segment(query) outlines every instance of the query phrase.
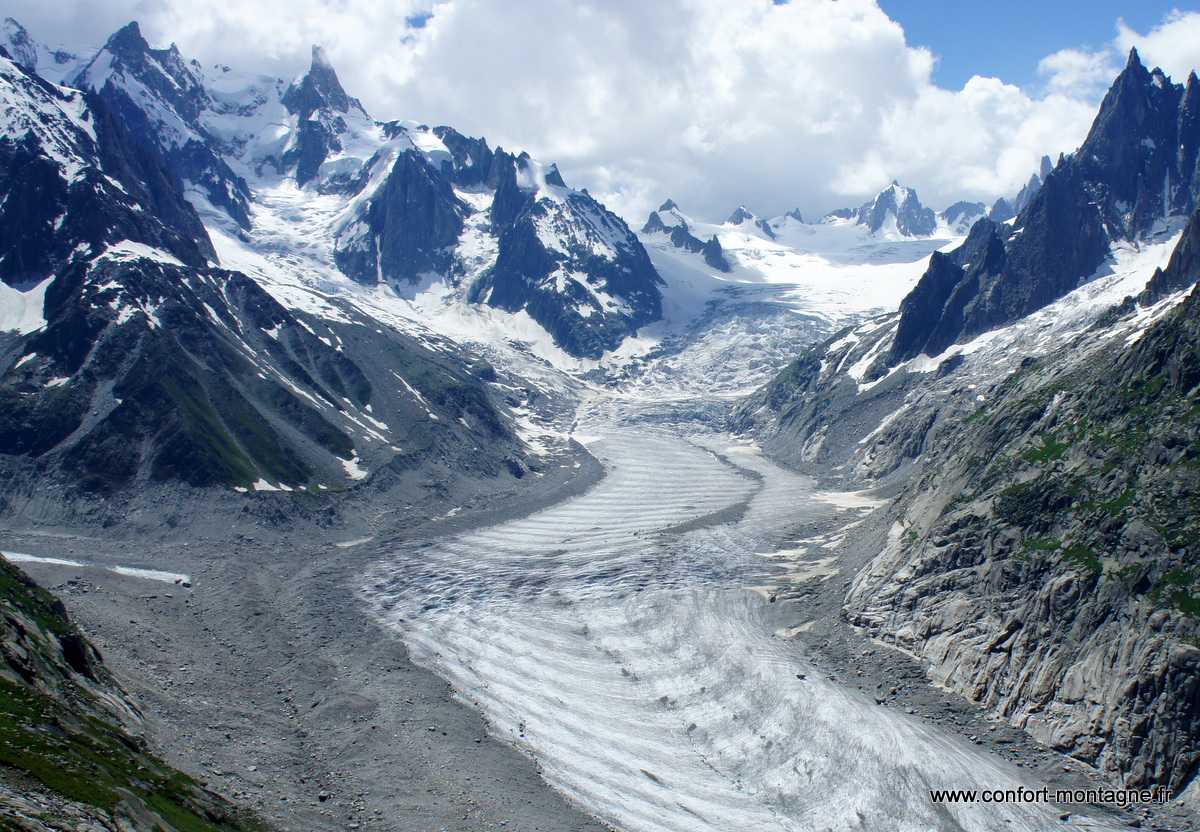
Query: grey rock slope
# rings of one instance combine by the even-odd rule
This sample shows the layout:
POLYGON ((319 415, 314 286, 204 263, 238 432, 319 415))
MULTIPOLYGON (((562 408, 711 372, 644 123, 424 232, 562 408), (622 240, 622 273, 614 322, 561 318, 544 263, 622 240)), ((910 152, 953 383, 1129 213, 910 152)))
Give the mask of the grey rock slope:
POLYGON ((1194 418, 1198 408, 1200 304, 1195 294, 1119 356, 1078 344, 1063 352, 1029 363, 1005 382, 994 397, 952 429, 930 438, 926 454, 936 460, 908 485, 894 509, 897 525, 886 549, 856 578, 845 604, 851 622, 928 660, 933 678, 975 699, 1051 746, 1112 774, 1127 786, 1167 785, 1178 793, 1194 779, 1200 759, 1200 687, 1196 671, 1200 670, 1200 524, 1200 452, 1194 418))
POLYGON ((142 721, 137 707, 113 679, 101 657, 67 615, 64 605, 10 563, 0 558, 0 785, 0 823, 5 829, 32 832, 67 829, 84 830, 121 830, 125 832, 266 830, 264 823, 155 757, 134 732, 142 721))
MULTIPOLYGON (((1133 300, 1101 317, 1092 328, 1067 333, 1056 350, 1023 356, 1020 344, 981 356, 953 355, 928 374, 898 369, 872 385, 846 373, 888 349, 895 319, 840 334, 815 349, 738 409, 733 426, 756 435, 769 454, 794 466, 853 481, 904 484, 888 514, 892 529, 882 550, 855 576, 844 603, 849 622, 924 659, 933 680, 962 693, 1051 747, 1074 756, 1127 786, 1167 785, 1178 794, 1194 782, 1200 757, 1200 693, 1195 682, 1200 665, 1200 540, 1196 430, 1200 306, 1194 293, 1126 348, 1133 300)), ((1164 272, 1173 283, 1194 282, 1200 274, 1181 247, 1164 272)))
POLYGON ((984 261, 938 254, 932 258, 928 272, 901 307, 900 329, 885 364, 892 365, 923 353, 932 357, 954 343, 1026 316, 1068 293, 1092 275, 1108 256, 1112 241, 1138 239, 1153 231, 1166 218, 1187 216, 1194 209, 1200 184, 1196 164, 1200 138, 1197 116, 1200 105, 1200 83, 1192 73, 1185 86, 1171 83, 1159 69, 1147 71, 1134 50, 1126 67, 1107 94, 1085 142, 1075 154, 1060 161, 1030 196, 1028 186, 1017 203, 1028 199, 1009 228, 994 220, 981 221, 971 231, 976 251, 985 248, 992 254, 984 261))

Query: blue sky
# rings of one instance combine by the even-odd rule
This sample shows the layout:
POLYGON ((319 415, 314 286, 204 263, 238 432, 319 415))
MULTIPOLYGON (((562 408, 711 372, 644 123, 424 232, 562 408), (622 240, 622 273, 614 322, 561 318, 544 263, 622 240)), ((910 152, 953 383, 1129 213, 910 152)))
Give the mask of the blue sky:
POLYGON ((994 76, 1018 86, 1036 89, 1040 81, 1036 70, 1041 59, 1060 50, 1070 48, 1101 49, 1117 35, 1117 21, 1123 19, 1131 29, 1144 33, 1159 23, 1173 9, 1200 11, 1199 3, 1116 0, 1007 0, 879 0, 880 8, 904 27, 909 46, 926 46, 939 57, 933 78, 940 86, 959 90, 972 75, 994 76))

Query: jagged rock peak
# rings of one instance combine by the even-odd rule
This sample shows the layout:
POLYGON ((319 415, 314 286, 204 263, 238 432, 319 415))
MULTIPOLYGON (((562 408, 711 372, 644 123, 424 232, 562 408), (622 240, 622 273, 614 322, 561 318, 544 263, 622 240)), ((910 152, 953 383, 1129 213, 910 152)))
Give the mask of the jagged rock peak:
POLYGON ((727 221, 727 224, 735 225, 739 225, 745 221, 750 220, 755 220, 757 217, 744 206, 739 206, 731 215, 727 221))
POLYGON ((804 220, 802 216, 799 208, 797 207, 785 213, 784 217, 788 217, 793 219, 800 223, 804 223, 804 220))
POLYGON ((131 21, 112 35, 106 43, 104 49, 117 56, 124 57, 141 54, 149 50, 148 42, 144 38, 140 30, 140 24, 136 21, 131 21))
POLYGON ((552 163, 545 172, 545 180, 547 184, 559 187, 566 188, 567 186, 557 167, 557 163, 552 163))
POLYGON ((995 222, 1000 223, 1013 219, 1017 213, 1013 208, 1012 204, 1006 199, 1002 197, 997 199, 988 212, 988 217, 995 222))
MULTIPOLYGON (((79 76, 98 89, 107 77, 106 72, 110 66, 120 66, 145 83, 147 70, 161 72, 183 87, 181 93, 190 93, 199 83, 186 68, 185 61, 174 43, 163 49, 153 49, 141 32, 138 22, 132 21, 111 35, 105 45, 79 76), (104 77, 92 77, 94 71, 104 77)), ((151 82, 149 86, 156 86, 151 82)))
POLYGON ((857 224, 867 226, 873 234, 885 229, 891 217, 894 221, 895 230, 903 236, 923 236, 933 234, 938 226, 935 212, 921 205, 915 190, 900 185, 898 181, 893 180, 892 184, 878 195, 874 200, 866 203, 857 211, 857 224))
POLYGON ((313 44, 311 65, 307 73, 292 83, 284 94, 281 100, 290 113, 306 120, 315 111, 325 108, 344 114, 355 108, 366 115, 365 111, 360 102, 346 93, 323 48, 313 44))
POLYGON ((844 220, 852 219, 859 215, 859 209, 847 207, 833 210, 824 216, 822 221, 837 220, 837 219, 844 220))
POLYGON ((674 210, 678 210, 678 205, 671 199, 667 199, 657 210, 661 212, 674 210))
POLYGON ((647 220, 641 231, 642 234, 648 234, 662 232, 668 232, 668 228, 664 223, 658 211, 651 211, 647 220))

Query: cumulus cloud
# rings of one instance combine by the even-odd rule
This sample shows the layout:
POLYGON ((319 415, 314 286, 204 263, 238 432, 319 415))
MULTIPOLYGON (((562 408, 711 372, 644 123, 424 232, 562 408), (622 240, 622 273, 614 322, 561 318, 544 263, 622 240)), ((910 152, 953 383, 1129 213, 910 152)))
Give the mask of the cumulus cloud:
POLYGON ((1051 92, 1086 101, 1099 101, 1115 76, 1125 64, 1130 49, 1136 48, 1143 63, 1148 67, 1160 67, 1177 82, 1183 82, 1200 64, 1200 13, 1175 10, 1166 15, 1162 22, 1145 33, 1140 33, 1121 21, 1116 22, 1114 39, 1097 50, 1066 49, 1046 57, 1039 63, 1038 71, 1046 80, 1047 89, 1051 92))
MULTIPOLYGON (((960 90, 942 90, 930 81, 935 55, 907 45, 903 30, 871 0, 740 0, 659 0, 653 4, 623 0, 207 0, 201 13, 183 0, 109 0, 101 5, 108 30, 136 17, 153 43, 176 41, 183 52, 200 60, 290 77, 305 68, 310 43, 323 44, 347 87, 379 119, 404 118, 456 128, 558 164, 570 184, 585 187, 633 221, 669 196, 697 216, 718 219, 743 202, 760 214, 773 215, 797 206, 808 216, 863 202, 895 178, 918 189, 924 202, 940 208, 960 198, 989 200, 1016 192, 1044 155, 1072 150, 1083 138, 1094 114, 1092 90, 1102 83, 1105 56, 1060 53, 1044 62, 1049 88, 1038 96, 994 79, 974 78, 960 90)), ((34 5, 14 12, 42 40, 85 40, 83 5, 72 15, 69 2, 34 5)), ((1162 54, 1183 49, 1183 35, 1155 33, 1162 54)), ((1164 27, 1185 25, 1187 15, 1176 15, 1164 27)))
POLYGON ((1122 58, 1132 46, 1137 48, 1144 63, 1151 67, 1158 66, 1174 79, 1181 82, 1187 78, 1188 74, 1200 66, 1200 13, 1175 11, 1168 15, 1163 23, 1143 35, 1122 23, 1118 23, 1118 33, 1113 45, 1122 58))
POLYGON ((1100 100, 1120 68, 1115 65, 1114 55, 1111 49, 1094 52, 1078 49, 1064 49, 1041 60, 1038 66, 1038 73, 1046 78, 1047 87, 1050 92, 1081 100, 1100 100))

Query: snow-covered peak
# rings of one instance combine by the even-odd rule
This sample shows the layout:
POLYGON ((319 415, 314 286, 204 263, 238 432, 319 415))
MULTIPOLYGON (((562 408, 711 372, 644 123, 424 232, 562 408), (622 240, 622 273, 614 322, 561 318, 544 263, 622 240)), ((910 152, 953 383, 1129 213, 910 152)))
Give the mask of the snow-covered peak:
POLYGON ((642 234, 659 233, 670 233, 676 229, 681 229, 685 232, 689 231, 694 221, 691 217, 683 212, 674 200, 668 199, 655 211, 651 212, 645 225, 642 229, 642 234))
POLYGON ((14 61, 21 64, 30 70, 36 71, 39 57, 37 47, 21 24, 9 16, 0 27, 0 44, 14 61))
POLYGON ((82 94, 77 91, 44 84, 27 74, 18 63, 0 57, 0 105, 5 115, 0 122, 0 137, 17 142, 28 142, 56 163, 66 181, 73 181, 83 168, 85 159, 93 153, 96 136, 95 126, 82 94))
POLYGON ((727 221, 727 224, 736 226, 748 221, 753 221, 757 219, 756 215, 751 212, 744 206, 739 206, 731 215, 727 221))
POLYGON ((51 48, 34 40, 19 22, 9 16, 0 27, 0 48, 4 49, 14 61, 48 81, 57 85, 63 85, 66 79, 73 78, 87 61, 92 49, 82 59, 77 53, 81 50, 70 50, 62 48, 51 48))
POLYGON ((523 190, 532 192, 536 198, 544 197, 557 202, 564 200, 571 191, 567 186, 555 164, 545 166, 524 152, 516 158, 516 173, 518 186, 523 190))
POLYGON ((976 220, 988 214, 988 208, 985 203, 977 202, 959 201, 948 207, 941 215, 942 222, 956 233, 963 234, 967 233, 976 220))
POLYGON ((150 110, 148 115, 165 123, 180 121, 184 123, 170 126, 176 142, 184 143, 193 131, 194 121, 208 104, 208 95, 197 72, 198 65, 188 65, 173 43, 165 49, 153 49, 143 37, 137 22, 131 22, 114 34, 72 82, 74 86, 88 88, 101 93, 107 84, 122 89, 132 102, 150 110))
POLYGON ((311 64, 309 70, 289 86, 281 101, 291 114, 299 115, 301 119, 309 119, 319 110, 326 109, 345 115, 356 109, 363 117, 369 117, 360 102, 347 94, 322 47, 313 44, 311 64))
POLYGON ((856 217, 857 224, 867 226, 873 235, 913 237, 933 235, 937 229, 937 219, 935 213, 921 204, 915 190, 900 185, 896 180, 885 189, 873 200, 864 204, 858 211, 856 217))
POLYGON ((754 228, 763 235, 772 240, 776 236, 769 221, 760 218, 744 206, 739 206, 724 224, 736 227, 747 225, 754 228))

